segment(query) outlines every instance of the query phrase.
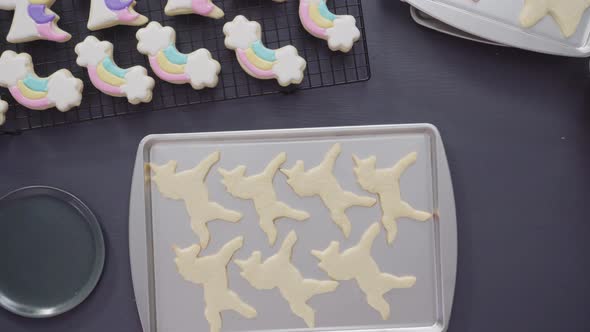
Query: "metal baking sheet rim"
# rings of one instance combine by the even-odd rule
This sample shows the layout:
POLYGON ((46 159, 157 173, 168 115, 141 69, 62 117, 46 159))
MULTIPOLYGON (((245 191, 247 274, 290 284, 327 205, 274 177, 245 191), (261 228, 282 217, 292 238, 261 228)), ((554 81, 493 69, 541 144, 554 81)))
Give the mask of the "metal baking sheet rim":
POLYGON ((440 236, 440 277, 442 300, 442 319, 432 326, 377 329, 351 330, 358 332, 380 331, 397 332, 445 332, 448 328, 452 308, 456 278, 457 254, 457 230, 455 204, 451 176, 443 143, 438 129, 430 124, 406 124, 402 125, 385 125, 338 127, 266 130, 248 131, 210 132, 185 134, 166 134, 148 135, 139 144, 133 173, 129 209, 129 251, 132 279, 136 303, 142 327, 144 332, 157 332, 154 322, 155 302, 152 295, 154 291, 153 262, 149 257, 153 257, 152 246, 147 245, 152 240, 151 228, 147 226, 147 207, 145 203, 145 194, 151 192, 146 187, 146 179, 144 174, 145 156, 154 142, 182 140, 216 139, 225 139, 241 137, 273 137, 278 135, 282 138, 290 138, 327 135, 336 136, 346 136, 370 132, 389 133, 413 131, 424 131, 431 135, 436 153, 437 178, 436 189, 439 205, 439 211, 435 211, 436 220, 445 220, 444 224, 436 223, 440 236))
POLYGON ((555 41, 531 34, 525 30, 516 28, 508 24, 492 20, 469 12, 463 9, 431 0, 403 0, 411 5, 433 17, 451 26, 477 36, 499 43, 536 52, 573 57, 590 57, 590 45, 588 39, 584 46, 578 48, 559 43, 555 41))

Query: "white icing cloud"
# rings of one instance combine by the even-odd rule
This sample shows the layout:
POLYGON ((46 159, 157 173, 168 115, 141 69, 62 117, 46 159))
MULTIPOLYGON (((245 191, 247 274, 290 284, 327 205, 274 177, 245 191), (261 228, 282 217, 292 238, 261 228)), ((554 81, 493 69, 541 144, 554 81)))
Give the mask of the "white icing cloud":
POLYGON ((260 24, 254 21, 250 21, 242 15, 237 15, 233 21, 225 23, 223 30, 225 37, 225 46, 229 49, 234 50, 238 48, 243 49, 249 48, 251 44, 261 38, 261 29, 260 24))
POLYGON ((337 17, 333 22, 334 26, 326 30, 329 39, 327 39, 329 48, 333 51, 337 51, 348 52, 352 48, 354 43, 360 38, 360 32, 356 25, 356 21, 354 17, 349 15, 343 15, 337 17))
POLYGON ((202 89, 205 87, 214 88, 218 83, 218 75, 221 69, 219 62, 213 59, 210 52, 207 50, 202 48, 188 55, 188 60, 185 68, 185 72, 189 78, 192 87, 197 90, 202 89))
POLYGON ((140 53, 151 56, 157 55, 158 51, 167 47, 171 44, 175 42, 176 35, 174 29, 170 27, 164 27, 158 22, 153 21, 146 26, 145 28, 139 29, 136 35, 138 42, 137 48, 140 53))
POLYGON ((126 84, 121 86, 122 91, 124 91, 130 104, 138 104, 142 102, 147 103, 152 100, 152 93, 155 83, 154 79, 147 75, 147 70, 140 66, 134 66, 128 70, 125 76, 126 84))
POLYGON ((31 57, 26 53, 22 53, 18 54, 12 51, 4 51, 0 57, 0 86, 7 87, 15 86, 19 80, 25 78, 27 74, 33 72, 33 66, 31 57))
POLYGON ((88 36, 84 41, 76 45, 75 51, 78 56, 76 60, 77 64, 82 67, 92 66, 96 66, 105 58, 113 55, 113 46, 110 42, 106 41, 99 41, 96 37, 92 36, 88 36))
POLYGON ((79 79, 75 78, 68 70, 63 69, 56 72, 49 77, 48 84, 48 92, 47 97, 55 106, 59 111, 64 112, 68 111, 72 108, 81 105, 83 86, 83 82, 79 79))
POLYGON ((290 45, 275 50, 276 61, 271 69, 276 76, 278 81, 281 86, 287 86, 290 84, 297 84, 301 83, 306 66, 306 62, 303 58, 299 56, 296 48, 290 45))
POLYGON ((5 122, 5 115, 8 109, 8 103, 0 99, 0 126, 4 124, 5 122))

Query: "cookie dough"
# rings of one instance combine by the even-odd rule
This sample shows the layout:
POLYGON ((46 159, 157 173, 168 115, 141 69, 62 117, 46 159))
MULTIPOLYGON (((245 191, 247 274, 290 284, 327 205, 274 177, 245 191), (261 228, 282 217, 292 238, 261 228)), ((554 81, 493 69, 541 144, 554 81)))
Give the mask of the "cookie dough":
POLYGON ((292 312, 304 320, 309 328, 315 327, 315 310, 306 303, 314 296, 326 293, 332 292, 338 287, 339 283, 335 281, 325 281, 310 279, 304 279, 299 271, 291 262, 292 250, 297 240, 297 236, 295 232, 291 231, 283 243, 278 253, 261 262, 261 253, 258 251, 254 252, 248 260, 235 260, 235 263, 242 269, 241 276, 245 278, 253 287, 259 290, 269 290, 278 288, 282 296, 289 304, 292 312))
POLYGON ((341 152, 341 148, 340 144, 335 144, 328 152, 323 161, 317 166, 307 171, 304 168, 304 162, 300 160, 290 169, 280 169, 289 178, 288 183, 299 196, 319 196, 330 211, 331 218, 342 231, 347 239, 351 231, 351 224, 344 211, 353 206, 358 206, 371 207, 376 203, 376 199, 370 197, 360 196, 348 191, 343 190, 333 173, 334 166, 337 159, 341 152))
POLYGON ((260 218, 259 225, 266 234, 271 245, 275 243, 277 236, 275 221, 280 218, 285 217, 301 221, 309 218, 309 214, 304 211, 294 209, 277 199, 277 195, 273 186, 273 179, 280 166, 286 161, 286 153, 281 153, 270 162, 263 172, 258 174, 247 177, 245 176, 246 166, 239 166, 233 170, 229 171, 221 168, 218 170, 223 178, 222 182, 225 186, 228 192, 235 197, 243 199, 248 199, 253 201, 257 212, 260 218))
POLYGON ((522 26, 528 28, 533 26, 538 23, 541 19, 547 15, 551 15, 559 26, 563 35, 568 38, 575 33, 585 11, 590 5, 590 1, 586 0, 525 0, 525 4, 520 16, 520 22, 522 26))
POLYGON ((414 152, 407 155, 392 167, 384 169, 376 169, 376 157, 372 156, 363 160, 353 155, 353 159, 356 165, 354 169, 358 182, 362 188, 372 193, 378 194, 383 215, 381 220, 387 232, 387 241, 390 245, 394 240, 397 234, 397 219, 403 217, 411 218, 420 221, 425 221, 431 218, 432 214, 415 209, 406 202, 402 200, 399 180, 408 167, 415 163, 417 159, 417 153, 414 152))
POLYGON ((227 265, 233 256, 235 252, 241 248, 243 244, 243 237, 237 237, 223 246, 221 250, 216 254, 203 257, 198 257, 201 249, 197 244, 190 247, 183 249, 174 246, 174 250, 176 254, 175 262, 178 271, 184 279, 195 284, 203 286, 204 290, 205 306, 205 316, 210 325, 210 332, 219 332, 222 326, 221 311, 233 310, 244 317, 250 319, 256 317, 257 313, 255 309, 241 300, 237 294, 228 288, 227 265))
POLYGON ((176 172, 177 165, 177 161, 169 161, 167 164, 160 166, 150 163, 149 168, 153 173, 151 179, 156 185, 159 191, 166 197, 171 199, 184 201, 187 210, 191 220, 191 227, 195 234, 199 236, 201 247, 207 248, 210 238, 210 234, 206 223, 217 219, 229 222, 236 223, 242 218, 242 214, 236 211, 230 210, 223 207, 217 203, 209 201, 208 187, 205 183, 205 179, 212 166, 220 160, 220 152, 214 152, 199 163, 195 168, 181 172, 176 172))
POLYGON ((323 251, 313 250, 312 253, 321 262, 317 265, 328 274, 331 278, 341 281, 350 280, 354 279, 362 291, 366 294, 366 298, 369 305, 381 314, 382 320, 387 320, 390 316, 390 307, 383 297, 384 294, 395 288, 411 288, 415 283, 417 279, 413 276, 406 276, 400 277, 390 274, 381 272, 379 267, 371 255, 372 244, 380 232, 380 227, 379 223, 374 223, 364 234, 358 244, 340 253, 340 243, 335 241, 330 244, 328 248, 323 251))

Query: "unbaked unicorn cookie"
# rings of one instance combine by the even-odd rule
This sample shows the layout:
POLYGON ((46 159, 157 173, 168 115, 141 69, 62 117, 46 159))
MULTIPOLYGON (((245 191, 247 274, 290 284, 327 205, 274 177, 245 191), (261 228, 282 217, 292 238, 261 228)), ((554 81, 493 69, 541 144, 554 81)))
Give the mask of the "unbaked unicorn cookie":
POLYGON ((113 60, 113 45, 107 41, 99 41, 95 36, 88 36, 84 41, 76 45, 75 51, 78 56, 76 61, 79 66, 86 67, 91 81, 96 88, 105 94, 116 97, 127 97, 130 104, 149 103, 152 99, 152 91, 156 82, 151 77, 147 75, 147 70, 141 66, 136 66, 125 69, 118 67, 113 60))
POLYGON ((354 44, 360 37, 360 32, 356 25, 356 21, 354 17, 350 15, 336 15, 331 12, 326 5, 326 0, 300 0, 299 15, 303 26, 309 33, 318 38, 326 40, 331 51, 339 51, 346 52, 350 51, 354 44))
POLYGON ((164 10, 166 15, 171 16, 189 14, 196 14, 216 19, 220 19, 224 16, 224 12, 218 7, 210 0, 168 0, 164 10))
POLYGON ((89 18, 87 25, 88 30, 94 31, 111 27, 118 25, 139 26, 143 25, 148 22, 148 18, 136 12, 134 8, 136 4, 136 0, 91 0, 91 4, 89 18))
POLYGON ((18 103, 32 110, 44 110, 55 107, 61 112, 65 112, 81 104, 83 87, 83 81, 72 76, 71 72, 65 69, 59 70, 45 78, 36 75, 30 54, 22 53, 18 54, 12 51, 4 51, 0 57, 0 86, 8 88, 10 93, 18 103))
POLYGON ((261 40, 261 28, 260 24, 254 21, 250 21, 241 15, 237 15, 232 22, 228 22, 223 26, 223 31, 225 35, 225 45, 228 49, 235 50, 238 61, 243 69, 250 75, 259 79, 276 79, 281 86, 287 86, 291 84, 299 84, 303 79, 306 62, 303 58, 299 56, 296 48, 290 45, 274 50, 269 49, 264 46, 261 40))
POLYGON ((148 56, 151 68, 160 79, 175 84, 181 84, 190 83, 193 88, 197 90, 207 87, 212 88, 216 86, 218 82, 218 75, 221 69, 219 62, 213 59, 210 52, 206 49, 202 48, 195 51, 189 54, 184 54, 178 51, 175 45, 176 41, 176 34, 174 29, 170 27, 162 27, 160 23, 156 22, 150 22, 147 27, 140 29, 136 35, 138 42, 137 48, 139 52, 148 56))
POLYGON ((535 25, 543 18, 547 15, 551 15, 560 27, 562 34, 566 37, 570 37, 575 33, 584 13, 586 9, 590 7, 590 0, 525 0, 525 4, 520 16, 520 21, 522 26, 527 28, 535 25))
POLYGON ((15 10, 12 24, 7 36, 7 41, 11 43, 19 43, 37 40, 46 40, 58 42, 65 42, 71 39, 70 34, 60 29, 57 25, 59 16, 49 9, 55 2, 55 0, 0 0, 0 10, 15 10))

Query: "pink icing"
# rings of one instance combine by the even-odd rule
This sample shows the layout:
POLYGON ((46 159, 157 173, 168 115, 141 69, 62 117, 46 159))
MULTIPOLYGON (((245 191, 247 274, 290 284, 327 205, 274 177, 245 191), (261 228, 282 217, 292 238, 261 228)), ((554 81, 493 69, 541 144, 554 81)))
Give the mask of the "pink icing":
POLYGON ((327 38, 326 29, 320 27, 316 25, 309 15, 309 2, 301 0, 300 4, 299 11, 300 18, 302 23, 308 32, 315 36, 319 38, 327 38))
POLYGON ((112 86, 101 80, 96 70, 96 66, 88 66, 88 73, 91 81, 96 88, 105 93, 112 96, 123 96, 126 94, 118 87, 112 86))
POLYGON ((165 81, 166 81, 174 83, 186 83, 186 82, 190 81, 188 75, 184 74, 172 74, 165 71, 160 67, 157 61, 156 57, 149 56, 149 61, 152 69, 158 77, 165 81))
POLYGON ((136 20, 139 16, 139 14, 138 13, 127 8, 124 9, 113 12, 117 13, 116 14, 119 20, 123 22, 132 22, 136 20))
POLYGON ((37 30, 41 36, 45 39, 50 41, 63 42, 67 41, 70 37, 70 35, 66 33, 59 33, 55 32, 53 26, 53 22, 48 22, 50 23, 38 24, 37 25, 37 30))
POLYGON ((20 104, 30 109, 39 110, 43 110, 51 107, 50 101, 46 98, 39 99, 35 100, 29 99, 22 95, 21 91, 19 90, 17 86, 11 86, 9 90, 14 99, 20 104))
POLYGON ((238 48, 237 50, 236 48, 236 53, 239 61, 241 65, 245 66, 249 72, 250 72, 255 76, 259 78, 268 79, 275 78, 275 77, 274 73, 270 70, 264 70, 260 69, 251 63, 249 61, 244 50, 238 48))
POLYGON ((204 15, 205 16, 209 14, 214 8, 213 4, 208 0, 192 0, 192 8, 194 12, 200 15, 204 15))

